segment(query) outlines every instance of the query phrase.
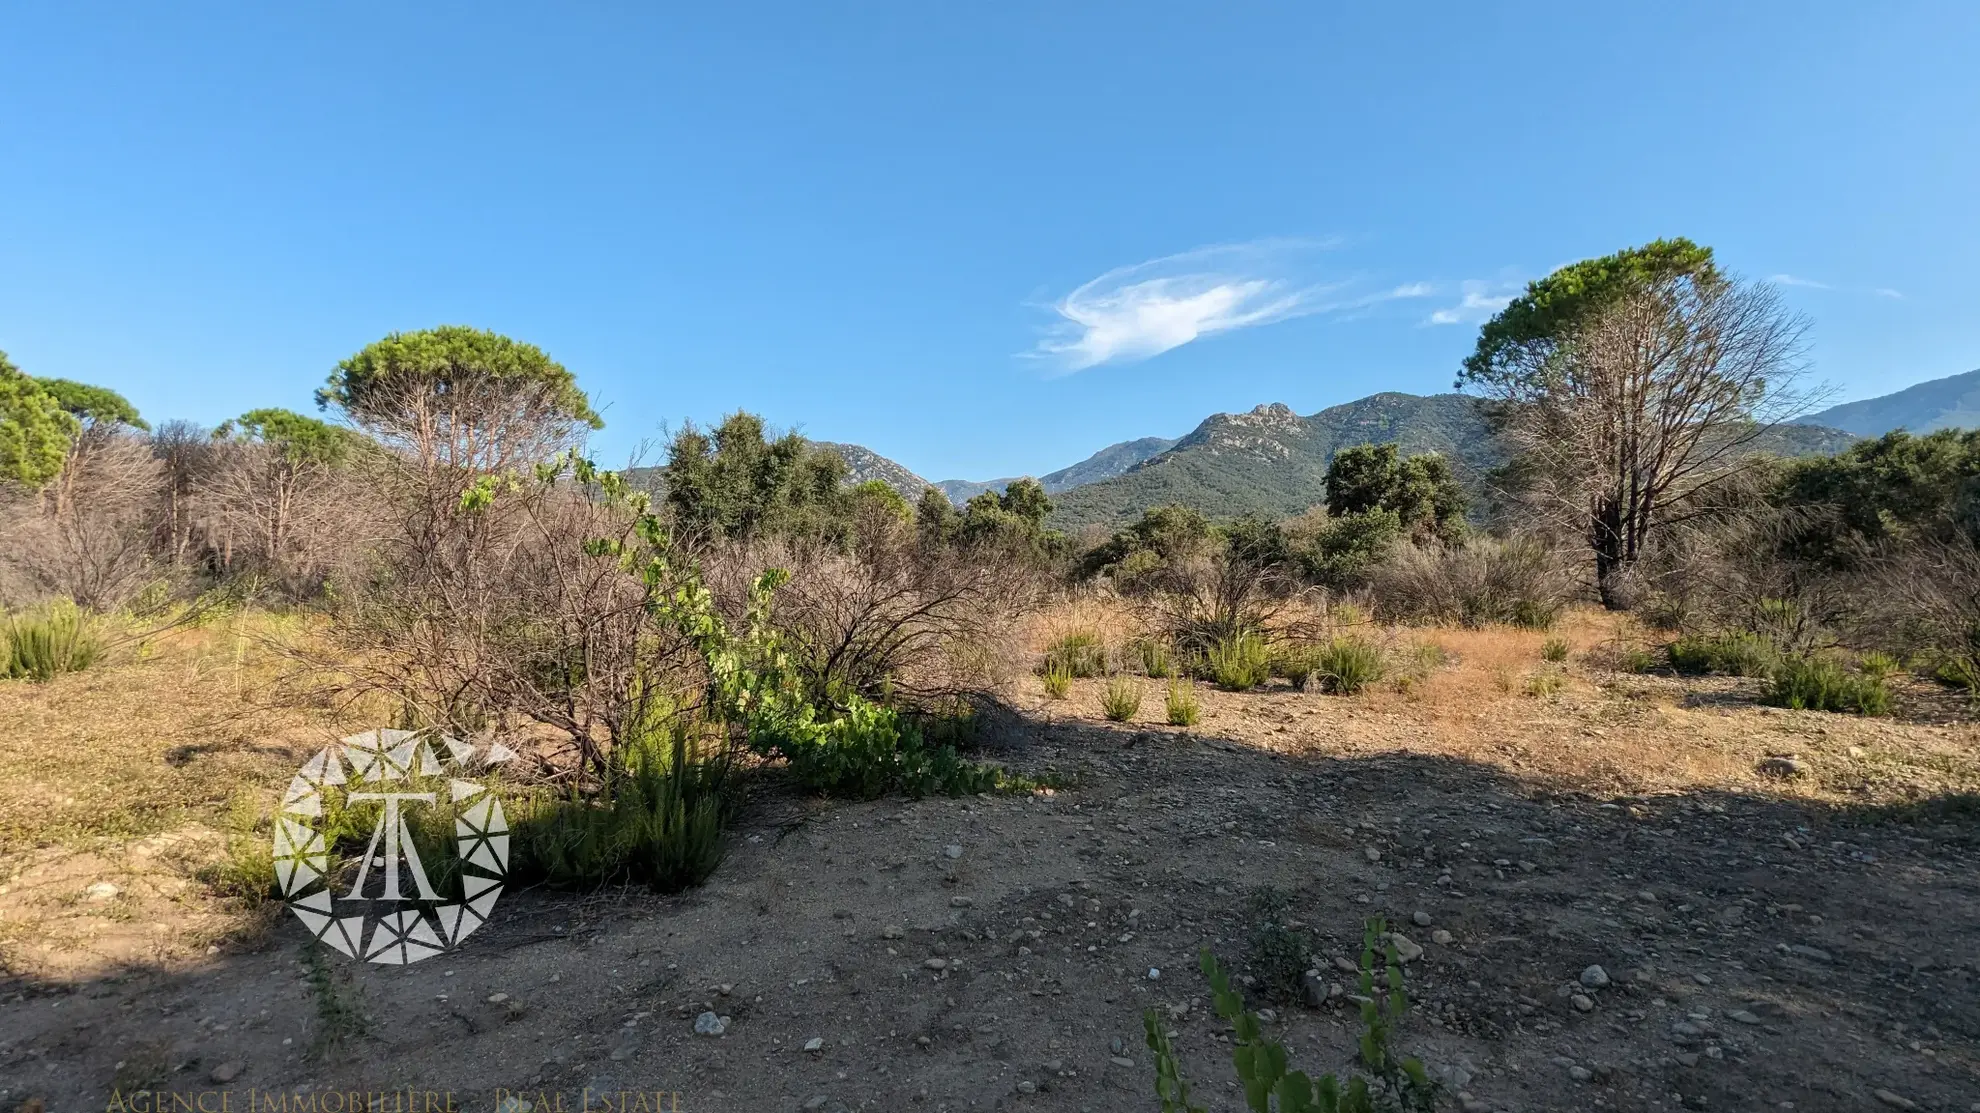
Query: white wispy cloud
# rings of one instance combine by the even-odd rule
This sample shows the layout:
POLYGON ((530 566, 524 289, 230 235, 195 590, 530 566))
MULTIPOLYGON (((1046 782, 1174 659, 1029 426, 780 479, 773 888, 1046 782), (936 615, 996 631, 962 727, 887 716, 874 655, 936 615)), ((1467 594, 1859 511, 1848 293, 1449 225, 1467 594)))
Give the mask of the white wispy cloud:
POLYGON ((1872 292, 1877 296, 1892 299, 1901 299, 1905 296, 1896 289, 1885 287, 1874 288, 1872 292))
POLYGON ((1816 280, 1796 276, 1789 274, 1776 274, 1768 277, 1767 282, 1777 285, 1818 289, 1830 289, 1829 284, 1816 280))
POLYGON ((1111 270, 1077 288, 1050 306, 1061 320, 1029 355, 1051 359, 1067 374, 1106 363, 1144 359, 1216 333, 1259 326, 1327 310, 1342 284, 1317 281, 1312 273, 1314 253, 1331 245, 1317 241, 1265 240, 1205 247, 1111 270))
POLYGON ((1468 280, 1460 284, 1461 299, 1456 304, 1433 311, 1424 323, 1432 325, 1451 325, 1483 322, 1504 308, 1518 292, 1519 286, 1515 283, 1468 280))

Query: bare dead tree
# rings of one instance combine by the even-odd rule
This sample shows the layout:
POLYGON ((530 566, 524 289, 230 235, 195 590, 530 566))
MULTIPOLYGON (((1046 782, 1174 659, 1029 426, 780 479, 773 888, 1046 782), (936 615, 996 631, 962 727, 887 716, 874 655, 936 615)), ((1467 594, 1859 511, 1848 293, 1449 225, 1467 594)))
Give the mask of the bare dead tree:
POLYGON ((99 610, 120 607, 164 574, 153 550, 153 532, 164 497, 164 469, 146 440, 116 427, 98 426, 85 429, 72 446, 59 477, 40 492, 12 494, 1 525, 0 547, 19 576, 39 591, 69 596, 81 605, 99 610))
POLYGON ((1752 459, 1754 442, 1774 426, 1806 409, 1808 396, 1796 388, 1804 369, 1804 320, 1786 311, 1767 285, 1677 276, 1658 280, 1616 299, 1581 322, 1562 344, 1530 348, 1531 363, 1502 378, 1497 400, 1527 507, 1551 518, 1554 525, 1584 538, 1595 559, 1598 592, 1607 606, 1619 606, 1618 575, 1639 559, 1653 530, 1676 520, 1704 489, 1739 472, 1752 459))
POLYGON ((213 561, 221 573, 254 571, 293 599, 315 595, 336 571, 354 569, 365 551, 385 540, 385 508, 377 497, 380 461, 330 462, 290 452, 269 443, 227 443, 212 445, 210 458, 188 501, 213 548, 213 561))

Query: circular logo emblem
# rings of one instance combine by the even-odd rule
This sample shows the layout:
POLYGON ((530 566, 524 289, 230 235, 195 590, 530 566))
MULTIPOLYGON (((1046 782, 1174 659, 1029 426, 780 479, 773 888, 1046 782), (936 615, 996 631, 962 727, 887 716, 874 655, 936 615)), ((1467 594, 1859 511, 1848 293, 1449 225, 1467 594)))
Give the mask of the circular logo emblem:
POLYGON ((513 759, 514 753, 498 742, 482 750, 447 737, 400 730, 375 730, 352 735, 317 753, 297 773, 285 793, 275 821, 273 849, 276 880, 288 906, 316 937, 346 955, 384 964, 406 964, 439 954, 460 942, 485 922, 500 894, 509 861, 508 827, 498 798, 466 773, 513 759))

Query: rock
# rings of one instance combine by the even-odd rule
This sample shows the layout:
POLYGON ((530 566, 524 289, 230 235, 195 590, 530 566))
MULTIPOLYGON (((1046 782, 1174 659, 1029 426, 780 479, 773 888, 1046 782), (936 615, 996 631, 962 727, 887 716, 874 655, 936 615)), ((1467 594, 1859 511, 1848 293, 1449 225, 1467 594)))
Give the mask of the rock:
POLYGON ((938 972, 946 970, 949 964, 947 959, 936 957, 931 957, 924 961, 923 966, 927 969, 938 972))
POLYGON ((1275 1010, 1268 1008, 1260 1008, 1255 1014, 1260 1021, 1268 1024, 1276 1022, 1278 1018, 1275 1010))
POLYGON ((904 938, 905 934, 904 928, 898 925, 888 925, 882 928, 881 936, 883 939, 896 940, 904 938))
POLYGON ((1016 1085, 1017 1092, 1024 1094, 1032 1094, 1037 1092, 1037 1086, 1034 1082, 1027 1080, 1021 1080, 1016 1085))
POLYGON ((1368 862, 1375 863, 1381 861, 1382 853, 1379 848, 1371 846, 1364 849, 1364 853, 1368 862))
POLYGON ((487 996, 486 1002, 492 1004, 501 1004, 510 1000, 509 995, 503 992, 498 992, 487 996))
POLYGON ((533 1103, 522 1099, 513 1094, 506 1095, 496 1108, 496 1113, 532 1113, 533 1103))
POLYGON ((1815 947, 1797 944, 1793 944, 1784 947, 1788 953, 1796 956, 1823 963, 1833 963, 1833 957, 1829 952, 1815 947))
POLYGON ((1388 937, 1390 942, 1395 948, 1399 961, 1405 964, 1413 962, 1424 954, 1423 948, 1400 933, 1391 932, 1388 937))
POLYGON ((803 1051, 810 1053, 821 1053, 824 1047, 824 1040, 820 1037, 811 1037, 803 1046, 803 1051))
POLYGON ((1750 1025, 1758 1025, 1762 1023, 1761 1018, 1752 1012, 1742 1009, 1729 1011, 1728 1017, 1738 1023, 1750 1025))
POLYGON ((1700 1059, 1699 1053, 1694 1052, 1684 1051, 1676 1054, 1674 1057, 1681 1065, 1688 1067, 1693 1067, 1697 1065, 1700 1059))
POLYGON ((85 898, 92 903, 99 903, 108 901, 118 896, 121 890, 114 884, 107 881, 99 881, 88 886, 84 891, 85 898))
POLYGON ((729 1024, 728 1018, 720 1017, 712 1011, 705 1011, 697 1016, 693 1025, 693 1029, 696 1034, 712 1037, 718 1037, 724 1035, 729 1024))
POLYGON ((1110 1040, 1109 1045, 1110 1054, 1116 1056, 1124 1055, 1127 1049, 1127 1043, 1121 1036, 1115 1036, 1110 1040))
POLYGON ((802 1108, 807 1111, 815 1111, 823 1108, 829 1100, 827 1095, 819 1094, 811 1097, 804 1102, 802 1108))
POLYGON ((1320 1008, 1329 997, 1329 987, 1318 970, 1309 970, 1303 975, 1301 985, 1302 1000, 1309 1008, 1320 1008))
POLYGON ((1692 975, 1694 981, 1701 986, 1709 986, 1713 984, 1712 980, 1708 975, 1701 973, 1696 973, 1692 975))
POLYGON ((1793 778, 1806 775, 1809 770, 1808 764, 1793 756, 1770 756, 1757 763, 1756 768, 1758 772, 1771 776, 1783 778, 1793 778))
POLYGON ((965 896, 955 896, 950 899, 950 905, 955 908, 964 909, 973 906, 973 900, 965 896))
POLYGON ((1568 1068, 1569 1077, 1577 1082, 1586 1083, 1592 1080, 1594 1074, 1587 1068, 1579 1065, 1575 1065, 1568 1068))
POLYGON ((229 1060, 216 1065, 209 1074, 209 1080, 217 1084, 227 1084, 238 1078, 244 1069, 244 1063, 237 1060, 229 1060))
POLYGON ((1412 914, 1412 920, 1417 926, 1426 927, 1430 926, 1432 922, 1432 915, 1426 911, 1418 910, 1412 914))
POLYGON ((1128 1068, 1134 1067, 1134 1060, 1128 1057, 1119 1055, 1110 1056, 1110 1062, 1115 1065, 1128 1068))
POLYGON ((963 849, 960 845, 954 844, 950 844, 944 847, 943 853, 945 857, 951 860, 959 859, 963 853, 963 849))
POLYGON ((1448 930, 1438 929, 1431 933, 1432 942, 1441 946, 1450 946, 1454 941, 1454 936, 1448 930))
POLYGON ((1591 1012, 1595 1007, 1592 999, 1586 995, 1577 993, 1572 995, 1570 999, 1572 1005, 1578 1012, 1591 1012))
POLYGON ((1161 969, 1154 967, 1150 967, 1147 972, 1147 978, 1150 980, 1159 980, 1161 976, 1161 969))
POLYGON ((1885 1105, 1894 1108, 1906 1110, 1918 1109, 1917 1103, 1887 1089, 1876 1089, 1872 1095, 1885 1105))
POLYGON ((1333 964, 1337 970, 1347 974, 1358 974, 1358 967, 1354 962, 1344 957, 1337 956, 1332 959, 1333 964))
POLYGON ((1581 972, 1578 979, 1580 984, 1588 988, 1598 989, 1608 987, 1611 983, 1610 977, 1604 968, 1598 964, 1589 966, 1581 972))

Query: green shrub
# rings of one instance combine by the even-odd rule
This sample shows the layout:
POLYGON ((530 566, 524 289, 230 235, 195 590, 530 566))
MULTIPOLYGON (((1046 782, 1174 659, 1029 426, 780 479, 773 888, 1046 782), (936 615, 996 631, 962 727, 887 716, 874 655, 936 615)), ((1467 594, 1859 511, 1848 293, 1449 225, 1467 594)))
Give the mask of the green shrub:
POLYGON ((1132 650, 1144 674, 1150 678, 1165 679, 1175 672, 1173 655, 1167 643, 1154 639, 1138 639, 1133 643, 1132 650))
POLYGON ((1048 662, 1043 673, 1042 680, 1046 694, 1052 699, 1065 699, 1069 693, 1073 677, 1070 668, 1063 662, 1048 662))
MULTIPOLYGON (((1257 1015, 1246 1009, 1242 998, 1207 948, 1201 952, 1201 966, 1210 983, 1215 1011, 1234 1028, 1232 1059, 1244 1093, 1246 1107, 1254 1113, 1432 1113, 1439 1093, 1419 1059, 1400 1057, 1392 1047, 1407 1006, 1404 977, 1396 948, 1380 918, 1366 922, 1356 998, 1360 1003, 1361 1030, 1357 1057, 1366 1074, 1352 1073, 1345 1084, 1331 1072, 1314 1080, 1302 1072, 1290 1071, 1286 1047, 1266 1038, 1257 1015)), ((1156 1092, 1162 1113, 1203 1113, 1204 1107, 1190 1101, 1189 1087, 1160 1013, 1152 1008, 1144 1013, 1144 1037, 1154 1059, 1156 1092)))
POLYGON ((1551 663, 1558 663, 1565 662, 1569 656, 1570 648, 1568 642, 1562 638, 1548 638, 1543 644, 1542 651, 1542 659, 1551 663))
POLYGON ((1112 722, 1129 722, 1138 713, 1142 700, 1141 684, 1131 677, 1116 675, 1108 680, 1102 699, 1102 708, 1106 718, 1112 722))
POLYGON ((1882 678, 1848 672, 1834 659, 1816 656, 1798 656, 1785 659, 1776 673, 1765 701, 1773 705, 1795 709, 1846 712, 1869 715, 1885 715, 1890 710, 1890 693, 1882 678))
POLYGON ((1265 683, 1270 675, 1270 654, 1262 636, 1250 631, 1244 631, 1221 639, 1211 646, 1206 660, 1212 679, 1222 687, 1235 691, 1249 690, 1265 683))
POLYGON ((1773 640, 1763 635, 1741 632, 1717 635, 1679 637, 1665 651, 1673 670, 1685 674, 1714 673, 1747 677, 1770 677, 1781 664, 1781 655, 1773 640))
POLYGON ((1063 636, 1052 643, 1046 651, 1045 666, 1048 670, 1055 665, 1062 666, 1073 678, 1088 678, 1102 675, 1106 670, 1106 650, 1098 634, 1090 631, 1077 631, 1063 636))
POLYGON ((1618 656, 1618 665, 1623 672, 1639 674, 1650 672, 1657 666, 1657 659, 1649 650, 1639 646, 1630 646, 1622 649, 1618 656))
POLYGON ((1281 647, 1272 653, 1271 670, 1273 674, 1286 678, 1295 690, 1304 691, 1317 668, 1318 655, 1312 647, 1303 645, 1281 647))
POLYGON ((1171 679, 1167 687, 1166 704, 1166 719, 1171 726, 1193 726, 1200 718, 1200 704, 1192 684, 1187 680, 1171 679))
POLYGON ((255 905, 279 895, 272 843, 272 819, 263 815, 254 796, 239 792, 230 799, 226 825, 225 859, 201 870, 198 875, 216 894, 237 899, 255 905))
POLYGON ((0 677, 46 681, 60 674, 85 670, 101 659, 106 645, 96 618, 64 598, 8 617, 0 625, 0 677))
POLYGON ((1322 679, 1324 690, 1337 694, 1355 694, 1382 677, 1384 671, 1384 662, 1379 648, 1360 639, 1349 637, 1335 637, 1317 653, 1316 670, 1322 679))
POLYGON ((1932 670, 1932 677, 1946 686, 1963 689, 1970 693, 1980 692, 1980 671, 1971 660, 1961 657, 1949 657, 1935 664, 1932 670))

